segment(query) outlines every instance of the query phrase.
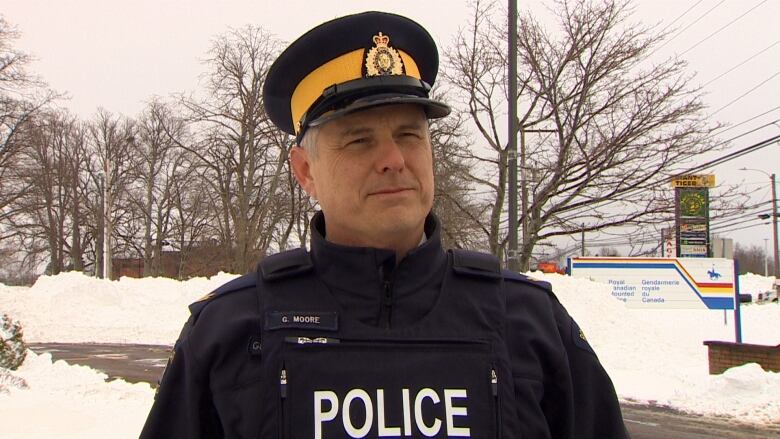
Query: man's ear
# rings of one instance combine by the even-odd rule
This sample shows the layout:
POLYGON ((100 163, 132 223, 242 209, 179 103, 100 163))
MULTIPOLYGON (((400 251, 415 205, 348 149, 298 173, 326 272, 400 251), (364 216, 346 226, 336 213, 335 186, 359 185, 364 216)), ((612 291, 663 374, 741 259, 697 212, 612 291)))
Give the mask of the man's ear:
POLYGON ((290 150, 290 161, 293 173, 298 183, 311 197, 315 199, 317 198, 315 181, 311 171, 311 159, 307 151, 298 145, 290 150))

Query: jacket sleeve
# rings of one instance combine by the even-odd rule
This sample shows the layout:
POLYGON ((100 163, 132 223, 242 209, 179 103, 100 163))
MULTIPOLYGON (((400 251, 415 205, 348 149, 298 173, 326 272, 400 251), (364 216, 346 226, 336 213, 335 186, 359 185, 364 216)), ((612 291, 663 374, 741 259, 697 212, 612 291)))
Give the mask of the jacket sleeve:
POLYGON ((201 370, 193 354, 189 339, 192 317, 184 326, 182 332, 173 349, 167 365, 160 380, 152 407, 140 435, 140 439, 184 439, 219 438, 223 437, 218 416, 214 407, 205 374, 201 370))
POLYGON ((620 408, 612 382, 576 323, 557 299, 547 284, 537 285, 524 279, 524 283, 510 282, 507 299, 507 338, 518 410, 518 419, 522 429, 528 437, 560 439, 623 439, 629 437, 625 429, 620 408))
POLYGON ((578 438, 588 438, 621 439, 629 437, 623 419, 621 410, 613 383, 586 338, 585 334, 561 304, 553 297, 553 311, 555 315, 560 336, 566 355, 566 364, 571 380, 571 394, 573 401, 573 426, 574 436, 578 438))

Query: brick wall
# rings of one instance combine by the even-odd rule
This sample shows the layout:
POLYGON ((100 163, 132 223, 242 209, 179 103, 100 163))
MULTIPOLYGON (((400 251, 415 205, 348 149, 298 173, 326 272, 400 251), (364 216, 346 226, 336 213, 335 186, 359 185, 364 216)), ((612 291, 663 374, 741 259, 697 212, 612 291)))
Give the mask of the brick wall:
POLYGON ((780 372, 780 345, 776 346, 769 346, 717 341, 705 341, 704 344, 708 346, 709 368, 709 374, 720 374, 729 368, 749 363, 757 363, 766 371, 780 372))

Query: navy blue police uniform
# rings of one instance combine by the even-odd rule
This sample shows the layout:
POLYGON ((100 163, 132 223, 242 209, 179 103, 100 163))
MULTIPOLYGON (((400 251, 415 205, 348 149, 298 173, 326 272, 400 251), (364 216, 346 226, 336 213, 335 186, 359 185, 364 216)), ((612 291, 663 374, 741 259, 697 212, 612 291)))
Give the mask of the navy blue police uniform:
POLYGON ((426 221, 427 241, 396 264, 392 250, 338 246, 323 239, 324 219, 320 213, 313 219, 312 253, 299 249, 265 258, 257 272, 236 279, 191 306, 191 316, 175 346, 141 438, 196 438, 477 437, 532 438, 622 438, 627 437, 612 383, 578 327, 551 291, 549 284, 498 268, 498 261, 490 255, 464 251, 443 251, 435 218, 431 214, 426 221))
MULTIPOLYGON (((555 439, 627 438, 613 385, 580 329, 556 298, 549 285, 502 269, 494 256, 462 250, 443 251, 438 220, 430 213, 425 222, 425 241, 397 262, 394 250, 341 246, 326 240, 326 216, 319 212, 312 220, 311 252, 299 249, 264 257, 256 271, 224 285, 190 307, 191 315, 175 345, 140 438, 340 438, 447 437, 555 439)), ((316 27, 290 45, 270 68, 264 87, 264 104, 269 117, 279 128, 301 140, 306 130, 348 113, 383 105, 409 103, 421 106, 429 118, 445 117, 450 108, 428 96, 438 69, 438 55, 432 38, 418 23, 393 14, 370 12, 340 18, 316 27)))

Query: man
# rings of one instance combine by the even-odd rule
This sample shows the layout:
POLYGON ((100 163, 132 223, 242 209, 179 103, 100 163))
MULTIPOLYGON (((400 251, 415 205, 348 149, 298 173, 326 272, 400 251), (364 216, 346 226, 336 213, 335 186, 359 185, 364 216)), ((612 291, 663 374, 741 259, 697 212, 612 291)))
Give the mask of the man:
POLYGON ((546 285, 500 269, 494 256, 465 251, 442 251, 438 221, 430 212, 433 201, 432 151, 427 119, 447 116, 450 107, 427 97, 438 70, 438 54, 431 36, 415 22, 397 15, 371 12, 340 18, 314 28, 293 43, 270 68, 264 90, 266 111, 279 128, 296 136, 300 145, 289 156, 296 180, 322 207, 312 220, 311 252, 300 249, 266 257, 256 271, 227 284, 190 307, 192 314, 178 339, 141 438, 255 438, 432 437, 627 438, 612 383, 579 329, 546 285))

